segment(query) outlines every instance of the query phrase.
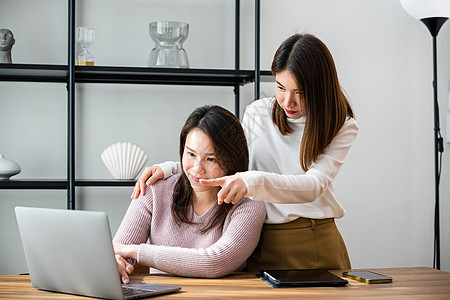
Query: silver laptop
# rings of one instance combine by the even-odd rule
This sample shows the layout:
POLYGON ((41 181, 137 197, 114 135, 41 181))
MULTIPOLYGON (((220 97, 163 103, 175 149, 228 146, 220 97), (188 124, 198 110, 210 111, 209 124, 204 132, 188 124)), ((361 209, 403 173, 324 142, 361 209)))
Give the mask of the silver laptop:
POLYGON ((107 214, 103 212, 81 211, 23 207, 16 207, 15 211, 32 285, 36 288, 44 290, 108 299, 134 299, 178 291, 182 287, 157 284, 133 282, 122 285, 115 259, 107 214))

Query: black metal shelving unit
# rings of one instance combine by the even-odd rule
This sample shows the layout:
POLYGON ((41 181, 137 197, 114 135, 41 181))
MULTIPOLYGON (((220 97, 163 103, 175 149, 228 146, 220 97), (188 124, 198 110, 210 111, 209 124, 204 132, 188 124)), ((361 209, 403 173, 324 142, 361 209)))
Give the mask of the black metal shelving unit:
POLYGON ((75 179, 75 83, 84 83, 127 84, 138 84, 220 86, 227 86, 234 87, 235 101, 235 114, 239 117, 240 94, 239 87, 252 82, 256 83, 254 95, 255 100, 259 98, 260 78, 271 78, 271 71, 260 71, 260 0, 255 0, 255 70, 240 70, 240 0, 235 0, 235 69, 175 69, 136 67, 95 66, 75 66, 75 10, 76 0, 68 0, 68 65, 17 64, 0 64, 0 81, 29 82, 43 82, 66 83, 67 87, 68 114, 67 123, 68 136, 67 141, 67 179, 29 180, 16 180, 0 181, 0 189, 58 189, 67 190, 67 209, 75 209, 75 187, 94 187, 133 186, 136 181, 122 180, 83 180, 75 179))
MULTIPOLYGON (((74 71, 75 83, 145 84, 191 85, 214 86, 227 86, 244 85, 248 83, 254 82, 254 70, 214 69, 173 69, 138 67, 93 66, 75 66, 74 71)), ((0 64, 0 81, 33 82, 46 82, 67 83, 69 75, 69 67, 62 65, 17 64, 0 64)))
POLYGON ((52 179, 44 180, 36 180, 32 179, 28 180, 23 179, 19 180, 0 180, 0 189, 56 189, 67 189, 68 185, 68 181, 64 179, 58 179, 50 180, 52 179))

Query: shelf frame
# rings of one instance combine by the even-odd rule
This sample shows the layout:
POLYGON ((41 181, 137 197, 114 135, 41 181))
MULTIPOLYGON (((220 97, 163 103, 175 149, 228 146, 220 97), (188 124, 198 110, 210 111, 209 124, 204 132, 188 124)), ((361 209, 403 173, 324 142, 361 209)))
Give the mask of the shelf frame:
POLYGON ((68 74, 68 70, 67 66, 61 65, 54 65, 32 64, 0 64, 0 81, 19 82, 48 82, 63 83, 67 83, 68 74))
MULTIPOLYGON (((184 85, 241 86, 255 81, 254 70, 214 69, 177 69, 161 68, 139 67, 104 66, 74 66, 74 83, 136 84, 141 84, 184 85)), ((33 82, 45 82, 68 83, 70 71, 68 67, 63 65, 25 64, 0 64, 0 81, 33 82)))
MULTIPOLYGON (((0 189, 56 189, 67 190, 69 186, 69 181, 65 179, 51 179, 43 180, 20 179, 16 180, 0 180, 0 189)), ((125 180, 103 179, 76 179, 74 182, 74 187, 106 187, 129 186, 134 186, 137 180, 125 180)))
POLYGON ((68 186, 68 181, 64 179, 59 179, 37 180, 28 180, 22 179, 24 180, 0 180, 0 189, 61 189, 66 190, 68 186))
POLYGON ((107 180, 99 179, 83 180, 75 179, 75 84, 80 83, 107 84, 136 84, 159 85, 189 85, 212 86, 226 86, 233 87, 235 98, 235 114, 238 118, 240 114, 240 86, 254 82, 254 100, 260 99, 260 81, 273 81, 273 77, 270 71, 261 71, 260 66, 260 0, 255 0, 255 62, 254 70, 240 70, 240 0, 235 0, 235 64, 234 69, 184 69, 119 66, 75 66, 75 51, 76 0, 68 0, 68 52, 67 65, 31 64, 0 64, 0 81, 11 82, 34 82, 65 83, 67 90, 67 179, 27 180, 8 180, 0 181, 0 189, 58 189, 67 190, 67 209, 76 209, 75 187, 97 187, 134 186, 135 180, 107 180))

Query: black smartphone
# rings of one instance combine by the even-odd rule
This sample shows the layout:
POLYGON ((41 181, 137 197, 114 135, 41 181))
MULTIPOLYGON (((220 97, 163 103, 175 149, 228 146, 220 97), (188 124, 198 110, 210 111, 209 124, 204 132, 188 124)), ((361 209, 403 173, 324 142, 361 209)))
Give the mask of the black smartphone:
POLYGON ((392 281, 392 277, 390 277, 377 273, 370 271, 351 271, 347 272, 343 272, 342 276, 354 279, 359 281, 362 282, 370 284, 377 283, 391 283, 392 281))

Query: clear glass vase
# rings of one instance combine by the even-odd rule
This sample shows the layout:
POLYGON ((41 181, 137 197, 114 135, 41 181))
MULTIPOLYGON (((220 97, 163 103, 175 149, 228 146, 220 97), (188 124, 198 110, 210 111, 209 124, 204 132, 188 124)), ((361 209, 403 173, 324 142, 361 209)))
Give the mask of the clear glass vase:
POLYGON ((188 38, 189 24, 181 22, 165 21, 157 21, 149 24, 149 30, 150 36, 155 43, 155 47, 151 51, 148 64, 151 67, 182 68, 188 68, 189 66, 187 55, 185 49, 183 49, 183 42, 188 38))

